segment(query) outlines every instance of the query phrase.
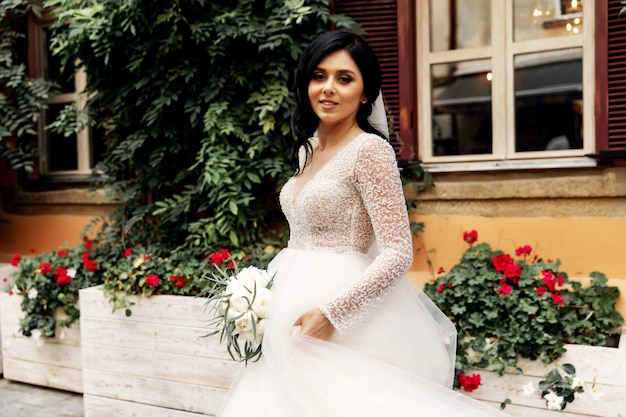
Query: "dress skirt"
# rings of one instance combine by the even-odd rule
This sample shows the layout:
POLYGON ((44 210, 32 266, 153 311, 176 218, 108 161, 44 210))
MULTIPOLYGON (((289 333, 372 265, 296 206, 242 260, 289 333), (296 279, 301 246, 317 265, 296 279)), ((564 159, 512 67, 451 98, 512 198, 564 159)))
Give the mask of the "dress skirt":
POLYGON ((218 415, 224 417, 450 417, 506 416, 503 412, 450 389, 453 378, 456 337, 454 326, 415 284, 404 277, 364 322, 358 324, 346 335, 327 342, 301 335, 293 324, 301 314, 319 306, 351 285, 372 262, 372 258, 363 253, 339 253, 321 250, 304 250, 285 248, 270 264, 268 272, 274 275, 273 291, 275 295, 263 339, 261 359, 242 366, 218 415))

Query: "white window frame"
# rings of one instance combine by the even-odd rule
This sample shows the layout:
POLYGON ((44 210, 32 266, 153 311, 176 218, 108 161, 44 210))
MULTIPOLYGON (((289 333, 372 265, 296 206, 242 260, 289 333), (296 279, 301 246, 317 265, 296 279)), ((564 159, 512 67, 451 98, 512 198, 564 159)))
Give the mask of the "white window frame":
POLYGON ((419 151, 420 160, 431 172, 504 169, 570 167, 575 166, 596 166, 596 161, 585 156, 595 151, 595 114, 594 109, 595 85, 594 30, 593 26, 595 10, 591 1, 584 10, 583 34, 517 42, 513 42, 513 0, 490 0, 491 12, 491 46, 431 52, 430 0, 417 0, 417 34, 418 79, 417 86, 419 151), (515 152, 515 100, 513 80, 515 55, 555 50, 567 48, 583 48, 583 149, 531 152, 515 152), (437 156, 433 155, 432 120, 432 91, 430 82, 431 66, 437 64, 474 60, 490 59, 492 63, 492 125, 493 145, 491 154, 437 156))
MULTIPOLYGON (((51 171, 49 165, 47 157, 40 158, 39 163, 40 174, 51 177, 84 177, 91 174, 92 166, 92 152, 90 140, 90 129, 86 127, 76 134, 77 158, 77 169, 73 170, 51 171)), ((36 70, 39 77, 47 78, 48 71, 47 52, 47 37, 46 30, 54 21, 52 17, 44 15, 41 19, 35 19, 34 41, 35 49, 36 70)), ((86 102, 84 94, 87 82, 87 76, 85 70, 81 69, 74 74, 74 91, 60 94, 49 99, 47 104, 68 104, 75 101, 78 113, 84 110, 86 102)), ((38 127, 39 147, 44 154, 49 156, 49 134, 44 127, 52 121, 48 119, 48 112, 44 110, 38 127)))

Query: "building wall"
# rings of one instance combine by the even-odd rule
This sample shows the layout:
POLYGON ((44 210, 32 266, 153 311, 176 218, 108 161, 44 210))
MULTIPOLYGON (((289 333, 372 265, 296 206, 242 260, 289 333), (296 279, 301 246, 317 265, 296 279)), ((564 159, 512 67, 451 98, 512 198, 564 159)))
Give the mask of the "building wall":
POLYGON ((478 230, 479 242, 487 242, 494 248, 513 254, 517 247, 528 244, 534 248, 539 256, 545 259, 562 260, 561 269, 574 279, 587 280, 590 272, 597 271, 604 273, 609 279, 609 285, 619 287, 622 295, 618 303, 618 309, 626 318, 626 168, 598 168, 593 169, 476 173, 435 174, 435 189, 419 197, 418 210, 412 219, 426 223, 422 242, 416 241, 416 254, 410 277, 420 284, 429 281, 440 267, 448 270, 455 265, 468 246, 462 239, 463 231, 478 230))

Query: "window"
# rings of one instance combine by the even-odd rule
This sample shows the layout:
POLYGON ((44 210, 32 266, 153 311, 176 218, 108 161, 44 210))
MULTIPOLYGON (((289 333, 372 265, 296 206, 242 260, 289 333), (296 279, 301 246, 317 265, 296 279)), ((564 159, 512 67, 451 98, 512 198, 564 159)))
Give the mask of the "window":
POLYGON ((48 108, 42 116, 39 128, 39 147, 42 152, 39 168, 39 174, 54 177, 84 177, 90 174, 91 170, 102 151, 92 140, 90 128, 86 127, 77 133, 68 137, 51 131, 44 127, 53 122, 64 108, 69 104, 73 104, 79 112, 84 108, 85 98, 81 93, 86 87, 86 74, 82 71, 73 74, 66 70, 62 69, 60 58, 51 54, 50 47, 50 26, 53 20, 45 15, 42 19, 32 18, 30 34, 31 38, 30 44, 33 51, 31 55, 34 59, 33 67, 36 76, 57 82, 61 88, 60 94, 50 99, 48 103, 48 108))
POLYGON ((593 165, 594 161, 584 156, 594 151, 594 94, 593 7, 583 8, 583 0, 419 0, 418 5, 418 81, 420 158, 434 170, 477 168, 540 167, 582 165, 593 165))

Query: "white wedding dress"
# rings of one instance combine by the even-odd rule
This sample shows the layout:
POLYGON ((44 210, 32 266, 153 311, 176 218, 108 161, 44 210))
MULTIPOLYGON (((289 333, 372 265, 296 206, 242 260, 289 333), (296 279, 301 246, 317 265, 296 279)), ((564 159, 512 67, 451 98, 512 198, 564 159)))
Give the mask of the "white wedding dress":
POLYGON ((387 142, 375 135, 361 134, 350 142, 294 195, 294 177, 281 190, 280 203, 290 225, 289 245, 270 263, 269 272, 275 275, 273 289, 275 295, 265 333, 260 360, 243 365, 218 415, 222 417, 439 417, 506 416, 502 412, 450 389, 453 377, 456 336, 454 326, 418 288, 404 276, 412 261, 412 240, 401 182, 393 150, 387 142), (299 315, 319 306, 336 328, 335 336, 329 343, 304 336, 293 325, 299 315))

